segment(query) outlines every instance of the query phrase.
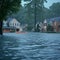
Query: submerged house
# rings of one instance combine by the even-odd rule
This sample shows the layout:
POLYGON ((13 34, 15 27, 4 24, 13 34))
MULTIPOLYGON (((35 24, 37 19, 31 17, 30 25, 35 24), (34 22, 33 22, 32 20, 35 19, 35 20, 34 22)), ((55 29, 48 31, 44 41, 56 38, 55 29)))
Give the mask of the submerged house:
POLYGON ((9 18, 5 21, 3 21, 3 31, 6 32, 12 32, 16 31, 14 32, 18 31, 22 31, 22 29, 20 25, 20 22, 16 21, 18 20, 14 18, 9 18))
MULTIPOLYGON (((60 17, 54 17, 56 18, 46 19, 47 23, 46 22, 47 26, 46 24, 47 27, 49 23, 53 28, 55 33, 56 32, 60 32, 60 17)), ((45 21, 45 20, 44 19, 44 21, 45 21)))

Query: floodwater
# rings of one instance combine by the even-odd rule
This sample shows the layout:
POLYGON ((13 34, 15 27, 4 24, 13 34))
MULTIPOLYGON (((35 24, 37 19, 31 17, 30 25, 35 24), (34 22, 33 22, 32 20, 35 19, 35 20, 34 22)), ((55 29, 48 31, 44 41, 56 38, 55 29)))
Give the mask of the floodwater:
POLYGON ((58 33, 36 33, 30 32, 28 33, 23 33, 19 34, 13 33, 4 33, 4 35, 2 36, 0 36, 0 60, 60 60, 60 34, 58 33))

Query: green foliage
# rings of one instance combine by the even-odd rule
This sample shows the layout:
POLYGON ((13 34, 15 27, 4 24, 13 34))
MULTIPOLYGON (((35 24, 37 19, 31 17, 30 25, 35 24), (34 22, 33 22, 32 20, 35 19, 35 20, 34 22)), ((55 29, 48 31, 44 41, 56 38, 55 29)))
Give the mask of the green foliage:
POLYGON ((60 2, 56 2, 58 3, 53 3, 51 7, 50 5, 50 9, 52 13, 53 17, 56 17, 60 16, 60 7, 59 9, 60 5, 60 2))
POLYGON ((53 32, 54 28, 53 30, 53 26, 52 26, 49 24, 48 23, 47 30, 49 32, 53 32))
POLYGON ((7 15, 17 12, 17 9, 18 11, 20 6, 21 0, 0 0, 0 20, 1 20, 5 19, 7 15))
POLYGON ((30 3, 29 2, 26 6, 25 4, 26 12, 26 20, 31 22, 31 20, 33 24, 34 22, 35 18, 35 14, 36 16, 37 23, 38 21, 42 21, 43 19, 43 14, 44 2, 46 2, 46 0, 31 0, 30 3), (35 11, 35 6, 36 8, 36 9, 35 11), (35 5, 36 2, 36 6, 35 5), (36 12, 36 14, 34 13, 36 12))
POLYGON ((48 8, 44 8, 44 11, 43 18, 46 19, 57 17, 60 17, 60 7, 59 9, 60 5, 60 2, 56 2, 58 3, 54 3, 50 6, 49 10, 48 8))
POLYGON ((27 27, 27 31, 32 31, 33 27, 34 26, 28 25, 27 27))
POLYGON ((43 17, 44 12, 43 12, 44 10, 43 9, 44 9, 44 2, 46 2, 46 0, 30 0, 30 2, 28 4, 25 5, 25 9, 26 9, 26 16, 25 16, 26 18, 25 19, 29 25, 31 24, 32 26, 34 26, 34 30, 36 30, 37 32, 39 32, 39 28, 36 28, 36 23, 39 22, 45 19, 43 17), (35 28, 36 28, 36 29, 35 28))
MULTIPOLYGON (((60 7, 60 3, 55 3, 49 9, 48 8, 46 8, 43 6, 43 9, 42 10, 39 4, 41 3, 39 2, 40 0, 37 0, 37 3, 36 0, 32 0, 32 1, 30 1, 30 3, 27 4, 24 7, 21 6, 20 10, 17 15, 17 13, 15 17, 17 18, 18 20, 20 20, 21 23, 28 23, 30 25, 30 24, 33 26, 34 26, 35 17, 34 16, 35 16, 35 13, 34 12, 35 12, 35 5, 34 5, 34 1, 36 2, 37 7, 36 7, 36 19, 38 23, 39 21, 43 21, 44 19, 49 19, 49 18, 57 17, 60 16, 60 8, 59 7, 60 7)), ((26 0, 27 1, 27 0, 26 0)), ((44 5, 44 4, 43 5, 44 5)))

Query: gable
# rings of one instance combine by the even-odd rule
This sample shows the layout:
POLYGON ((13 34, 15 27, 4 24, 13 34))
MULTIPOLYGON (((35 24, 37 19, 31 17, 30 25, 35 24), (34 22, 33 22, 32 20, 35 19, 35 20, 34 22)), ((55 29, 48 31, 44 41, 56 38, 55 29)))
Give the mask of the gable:
POLYGON ((9 18, 8 17, 7 22, 9 25, 14 24, 19 24, 20 26, 20 22, 16 21, 18 20, 14 18, 9 18))

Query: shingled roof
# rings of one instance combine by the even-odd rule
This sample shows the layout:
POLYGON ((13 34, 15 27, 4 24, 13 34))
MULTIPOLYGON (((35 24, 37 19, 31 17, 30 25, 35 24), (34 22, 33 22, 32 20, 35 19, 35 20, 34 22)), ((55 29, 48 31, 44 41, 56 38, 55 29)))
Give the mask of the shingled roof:
POLYGON ((50 21, 54 22, 52 21, 56 21, 60 22, 60 17, 54 17, 56 18, 47 19, 48 23, 50 21))
POLYGON ((8 24, 11 20, 12 21, 13 18, 8 18, 7 20, 8 24))

